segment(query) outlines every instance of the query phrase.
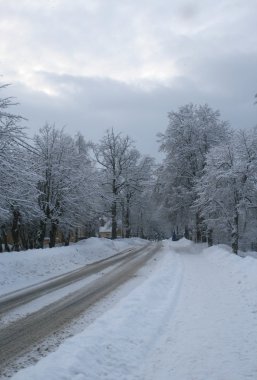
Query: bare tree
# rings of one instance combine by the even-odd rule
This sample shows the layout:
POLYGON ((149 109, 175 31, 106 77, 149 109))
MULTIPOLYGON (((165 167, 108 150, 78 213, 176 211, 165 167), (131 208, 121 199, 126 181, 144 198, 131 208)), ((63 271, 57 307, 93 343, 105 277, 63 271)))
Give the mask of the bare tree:
POLYGON ((133 160, 132 160, 130 165, 126 168, 124 177, 125 181, 124 187, 122 191, 122 198, 124 209, 124 217, 125 237, 129 239, 131 232, 131 216, 132 210, 137 209, 132 206, 139 203, 139 194, 143 193, 147 189, 148 189, 150 184, 153 180, 152 176, 154 160, 150 156, 141 157, 139 152, 135 149, 134 152, 130 152, 135 155, 133 160))
POLYGON ((131 167, 135 157, 133 142, 127 135, 123 137, 120 133, 116 134, 113 129, 107 131, 105 135, 102 139, 99 144, 94 147, 94 151, 97 162, 103 167, 104 175, 104 181, 103 186, 106 190, 111 212, 112 224, 112 239, 117 239, 117 209, 122 191, 126 185, 126 174, 129 167, 131 167))
POLYGON ((196 202, 201 208, 201 212, 205 219, 208 229, 220 234, 221 229, 227 230, 229 236, 231 241, 231 246, 234 253, 238 252, 240 238, 246 229, 247 223, 249 222, 251 211, 256 210, 256 184, 257 172, 256 168, 257 158, 257 129, 246 131, 240 131, 234 134, 233 138, 228 142, 212 148, 207 156, 206 165, 203 176, 198 182, 196 188, 198 196, 196 202), (242 229, 244 216, 247 215, 247 218, 242 229))
MULTIPOLYGON (((33 148, 28 144, 24 126, 20 123, 25 120, 22 116, 11 113, 9 109, 17 104, 12 97, 0 98, 0 158, 1 162, 0 169, 0 223, 6 227, 2 228, 5 232, 7 226, 10 225, 10 219, 12 219, 11 228, 14 244, 14 249, 18 250, 20 242, 20 234, 21 220, 26 224, 39 210, 35 207, 36 193, 36 180, 33 168, 33 163, 29 158, 28 152, 33 148)), ((8 85, 1 85, 0 90, 4 90, 8 85)))
POLYGON ((215 146, 226 139, 228 135, 228 128, 227 123, 220 120, 220 115, 218 111, 213 111, 208 105, 198 106, 192 104, 188 104, 179 108, 178 112, 169 112, 169 124, 165 133, 160 135, 161 149, 166 155, 162 166, 159 172, 159 180, 162 184, 163 203, 170 211, 172 217, 178 221, 180 225, 184 224, 186 234, 189 226, 193 229, 194 235, 196 241, 200 241, 204 235, 204 231, 202 230, 203 222, 202 218, 200 214, 200 209, 192 208, 193 203, 196 198, 195 185, 196 180, 202 177, 206 161, 206 155, 212 146, 215 146))
POLYGON ((87 216, 92 207, 89 202, 94 203, 92 194, 94 190, 94 183, 93 169, 86 150, 86 145, 81 135, 75 140, 69 135, 65 134, 63 130, 59 130, 53 125, 46 124, 35 137, 35 146, 37 150, 37 154, 34 159, 37 164, 37 170, 41 178, 38 182, 38 188, 40 192, 38 199, 39 206, 43 213, 40 224, 39 239, 41 248, 48 227, 49 231, 49 246, 54 247, 56 243, 56 238, 57 230, 61 229, 68 244, 69 232, 73 229, 79 226, 82 220, 88 220, 87 216))

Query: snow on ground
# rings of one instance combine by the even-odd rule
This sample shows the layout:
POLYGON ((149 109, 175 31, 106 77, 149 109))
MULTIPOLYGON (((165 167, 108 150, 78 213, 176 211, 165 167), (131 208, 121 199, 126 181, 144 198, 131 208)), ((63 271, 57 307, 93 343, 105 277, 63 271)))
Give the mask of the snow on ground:
POLYGON ((183 239, 177 242, 166 241, 152 272, 148 277, 110 309, 98 318, 81 333, 67 340, 53 353, 39 361, 36 365, 20 371, 12 378, 16 380, 61 380, 69 379, 78 380, 185 380, 241 380, 257 378, 257 260, 250 258, 241 258, 234 255, 225 247, 206 248, 202 245, 196 245, 183 239))
POLYGON ((131 239, 122 239, 112 240, 101 238, 92 238, 81 241, 68 247, 59 247, 52 249, 39 249, 17 252, 10 252, 0 253, 0 296, 13 291, 48 279, 76 269, 87 264, 103 259, 128 248, 145 244, 144 240, 135 238, 131 239))

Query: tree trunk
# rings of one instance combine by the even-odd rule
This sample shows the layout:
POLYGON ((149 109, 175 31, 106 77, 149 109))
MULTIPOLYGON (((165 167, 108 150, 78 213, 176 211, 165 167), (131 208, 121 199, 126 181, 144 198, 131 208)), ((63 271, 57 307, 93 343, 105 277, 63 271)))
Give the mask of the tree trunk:
POLYGON ((37 235, 38 235, 37 242, 37 246, 38 248, 42 248, 43 250, 44 246, 44 242, 46 231, 46 222, 45 220, 41 220, 40 223, 40 228, 37 235))
POLYGON ((117 237, 117 219, 116 221, 117 213, 117 204, 115 199, 112 204, 111 212, 112 220, 112 239, 116 239, 117 237))
POLYGON ((12 232, 13 244, 13 250, 18 251, 19 251, 19 245, 20 233, 20 229, 21 215, 19 211, 14 209, 13 212, 13 220, 11 232, 12 232))
POLYGON ((65 240, 65 244, 63 245, 68 246, 69 246, 70 239, 70 235, 69 235, 65 238, 64 242, 65 240))
POLYGON ((185 227, 184 237, 187 239, 189 239, 189 230, 187 224, 185 227))
POLYGON ((63 232, 62 237, 64 239, 62 239, 64 243, 65 246, 69 246, 70 238, 70 232, 66 230, 67 231, 63 232))
POLYGON ((206 243, 207 241, 207 237, 208 239, 207 234, 206 227, 205 225, 202 229, 201 239, 202 243, 206 243))
POLYGON ((236 210, 233 219, 233 226, 231 234, 232 242, 232 249, 233 253, 237 254, 238 253, 238 249, 239 233, 239 216, 237 211, 236 210))
POLYGON ((128 238, 130 237, 130 211, 129 198, 127 197, 126 203, 125 220, 125 237, 128 238))
POLYGON ((75 231, 75 242, 78 242, 78 228, 76 228, 75 231))
POLYGON ((29 246, 28 233, 27 229, 23 226, 22 227, 20 230, 20 238, 22 245, 22 249, 24 250, 28 250, 29 246))
POLYGON ((201 225, 203 220, 200 216, 198 211, 196 214, 196 242, 198 243, 202 241, 202 225, 201 225))
POLYGON ((140 213, 139 232, 139 237, 143 239, 144 239, 144 233, 143 218, 143 213, 141 209, 140 213))
MULTIPOLYGON (((5 229, 5 225, 2 225, 1 228, 2 243, 0 244, 4 244, 5 251, 10 252, 10 250, 7 239, 7 234, 5 229)), ((1 246, 2 248, 2 245, 1 246)))
POLYGON ((212 229, 208 229, 207 234, 207 238, 209 248, 211 246, 213 246, 213 231, 212 229))
POLYGON ((56 243, 56 239, 57 227, 56 221, 55 221, 51 223, 50 237, 49 244, 49 248, 51 248, 55 247, 56 243))
MULTIPOLYGON (((117 180, 113 179, 112 184, 112 193, 114 198, 112 202, 111 210, 112 224, 112 237, 111 237, 113 240, 117 238, 117 219, 116 221, 117 215, 117 194, 116 181, 117 180)), ((114 168, 114 172, 115 174, 115 170, 114 168)))

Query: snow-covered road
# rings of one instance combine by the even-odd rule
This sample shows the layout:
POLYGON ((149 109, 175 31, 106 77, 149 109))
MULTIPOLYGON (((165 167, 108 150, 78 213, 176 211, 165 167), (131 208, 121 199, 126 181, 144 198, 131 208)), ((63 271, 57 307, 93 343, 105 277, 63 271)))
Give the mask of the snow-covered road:
POLYGON ((155 265, 151 264, 141 271, 143 281, 106 312, 98 318, 81 333, 69 339, 54 352, 33 366, 23 370, 16 374, 12 379, 19 380, 61 379, 88 380, 130 380, 134 379, 147 380, 234 380, 257 379, 257 261, 251 258, 239 258, 226 251, 226 247, 204 249, 204 246, 195 245, 183 239, 178 242, 166 241, 155 265))
POLYGON ((41 299, 46 298, 46 294, 50 295, 50 301, 52 298, 52 293, 59 293, 57 289, 61 288, 62 291, 54 302, 49 302, 45 307, 41 307, 35 312, 28 312, 26 316, 17 317, 12 323, 7 323, 0 328, 0 351, 1 373, 5 372, 6 368, 13 364, 15 359, 30 353, 34 346, 61 330, 66 329, 72 321, 82 315, 85 311, 131 278, 146 262, 152 258, 159 249, 158 244, 152 243, 143 247, 135 249, 127 250, 106 260, 98 261, 93 265, 85 267, 78 271, 69 272, 66 276, 62 276, 50 281, 42 283, 34 287, 27 288, 20 292, 12 294, 12 297, 2 302, 0 297, 0 311, 2 304, 6 315, 9 316, 9 309, 20 310, 20 303, 25 310, 28 304, 30 310, 36 298, 38 307, 41 299), (78 284, 78 290, 70 289, 74 288, 74 284, 78 284), (95 279, 91 278, 98 274, 95 279))

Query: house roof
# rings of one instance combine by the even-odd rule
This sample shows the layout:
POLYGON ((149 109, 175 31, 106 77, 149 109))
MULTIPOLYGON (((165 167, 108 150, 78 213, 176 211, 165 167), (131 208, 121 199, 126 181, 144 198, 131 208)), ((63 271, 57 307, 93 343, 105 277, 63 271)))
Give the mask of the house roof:
POLYGON ((112 230, 112 228, 111 221, 107 221, 104 226, 100 227, 99 228, 99 233, 103 232, 101 233, 111 232, 112 230))

